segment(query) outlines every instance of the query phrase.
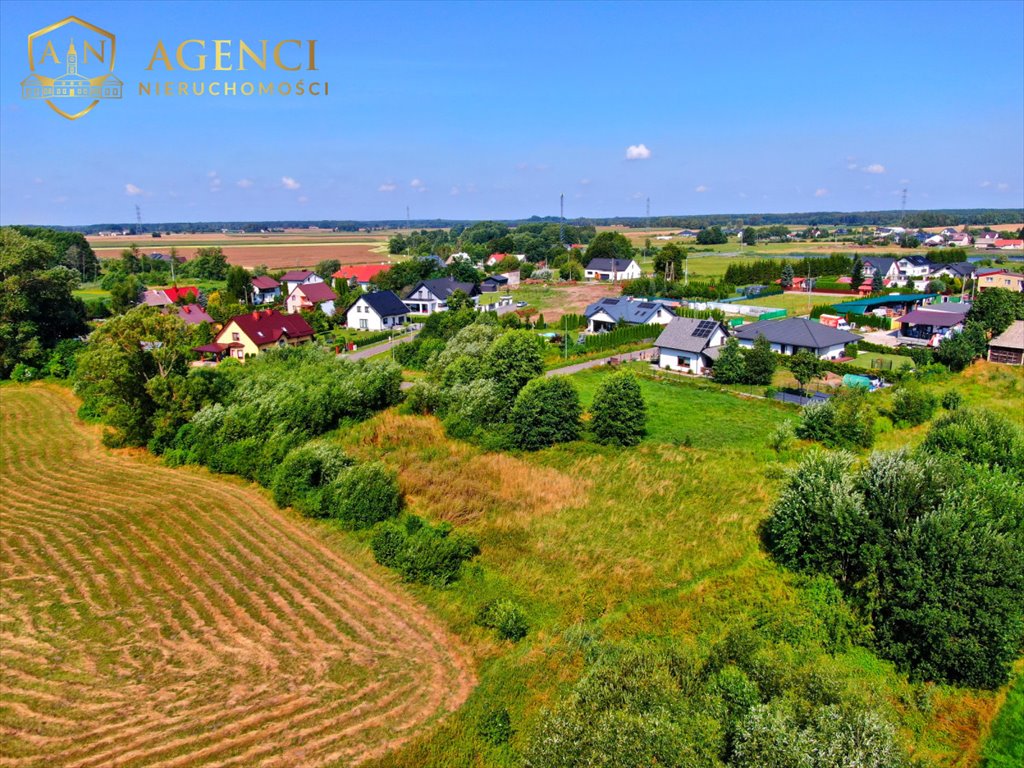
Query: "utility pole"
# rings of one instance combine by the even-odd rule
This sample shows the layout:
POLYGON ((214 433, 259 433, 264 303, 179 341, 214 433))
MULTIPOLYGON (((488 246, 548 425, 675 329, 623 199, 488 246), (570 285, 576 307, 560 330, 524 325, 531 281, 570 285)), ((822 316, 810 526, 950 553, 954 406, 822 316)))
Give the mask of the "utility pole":
POLYGON ((566 247, 565 238, 565 228, 564 205, 564 193, 560 193, 560 242, 564 249, 566 247))

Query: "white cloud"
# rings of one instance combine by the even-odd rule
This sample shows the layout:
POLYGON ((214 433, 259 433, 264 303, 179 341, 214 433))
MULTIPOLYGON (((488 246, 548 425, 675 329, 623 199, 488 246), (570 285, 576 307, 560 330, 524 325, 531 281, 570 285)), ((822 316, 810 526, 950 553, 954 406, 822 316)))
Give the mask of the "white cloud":
POLYGON ((817 198, 821 198, 826 196, 829 194, 829 190, 825 188, 818 188, 813 195, 817 198))
POLYGON ((459 185, 453 185, 450 190, 449 194, 452 196, 458 196, 461 192, 459 185))
POLYGON ((853 170, 857 170, 858 166, 857 163, 853 162, 849 162, 847 165, 847 169, 853 171, 853 170))
POLYGON ((886 169, 884 165, 878 163, 874 163, 864 167, 862 170, 866 173, 875 174, 881 174, 885 173, 886 169))
POLYGON ((631 199, 636 200, 640 200, 644 198, 644 194, 641 192, 636 192, 631 195, 631 199))
POLYGON ((992 182, 987 180, 982 182, 978 185, 982 188, 986 188, 992 186, 992 182))
POLYGON ((385 182, 379 185, 378 192, 390 193, 397 189, 397 185, 389 181, 390 182, 385 182))
POLYGON ((707 191, 708 191, 708 187, 702 184, 695 187, 694 191, 697 193, 703 193, 707 191))
POLYGON ((297 198, 297 202, 301 204, 306 204, 309 200, 308 196, 302 195, 297 198))
POLYGON ((410 181, 409 186, 413 188, 421 188, 424 186, 424 182, 420 178, 415 178, 410 181))
POLYGON ((281 179, 282 186, 286 189, 291 190, 295 190, 299 189, 301 185, 298 181, 291 177, 283 176, 281 179))
POLYGON ((518 171, 524 171, 529 168, 529 164, 525 162, 517 162, 514 168, 518 171))
POLYGON ((582 178, 584 179, 580 179, 578 183, 583 186, 587 186, 591 184, 592 183, 591 179, 587 178, 582 178))
POLYGON ((902 184, 909 184, 910 182, 910 180, 905 178, 904 179, 900 179, 899 183, 902 184))
POLYGON ((236 181, 236 186, 240 188, 245 189, 251 188, 254 184, 253 180, 246 178, 236 181))
POLYGON ((207 176, 212 179, 212 178, 216 178, 218 176, 218 172, 214 170, 212 170, 208 172, 207 176))
POLYGON ((1009 184, 1004 182, 1005 183, 1000 183, 996 185, 997 190, 1001 191, 1005 191, 1009 189, 1009 184))
POLYGON ((137 186, 130 183, 125 183, 125 193, 130 196, 137 196, 143 194, 143 190, 137 186))
POLYGON ((651 151, 643 144, 639 144, 637 145, 631 145, 626 148, 625 155, 625 160, 645 160, 651 158, 651 151))

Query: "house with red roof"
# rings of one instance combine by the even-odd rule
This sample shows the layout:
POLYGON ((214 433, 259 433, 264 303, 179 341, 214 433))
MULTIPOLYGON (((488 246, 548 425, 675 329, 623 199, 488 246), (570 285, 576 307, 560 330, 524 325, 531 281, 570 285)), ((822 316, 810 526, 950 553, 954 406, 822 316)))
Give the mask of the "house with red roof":
POLYGON ((210 323, 214 322, 212 317, 198 304, 187 304, 178 308, 177 315, 182 320, 188 325, 198 325, 202 323, 210 323))
POLYGON ((351 285, 357 285, 366 290, 370 285, 371 280, 377 275, 389 269, 391 265, 385 264, 378 264, 376 265, 360 265, 343 267, 332 274, 332 278, 346 280, 351 285))
POLYGON ((286 299, 286 306, 288 314, 294 314, 304 311, 311 311, 318 308, 327 316, 332 316, 335 312, 335 303, 337 296, 333 290, 323 281, 297 285, 288 295, 286 299))
POLYGON ((993 246, 994 248, 1002 250, 1024 250, 1024 240, 1020 239, 995 239, 993 246))
POLYGON ((306 343, 313 340, 314 331, 307 321, 299 315, 282 315, 278 310, 264 309, 231 318, 216 337, 213 343, 194 348, 205 358, 210 354, 216 362, 228 356, 240 360, 257 355, 269 349, 306 343))
POLYGON ((141 302, 149 306, 167 306, 175 304, 181 299, 185 299, 195 301, 198 297, 198 288, 194 286, 178 286, 160 289, 150 289, 143 292, 141 302))
POLYGON ((277 280, 265 275, 252 278, 251 282, 253 290, 253 304, 258 305, 273 303, 280 299, 281 293, 281 285, 277 280))

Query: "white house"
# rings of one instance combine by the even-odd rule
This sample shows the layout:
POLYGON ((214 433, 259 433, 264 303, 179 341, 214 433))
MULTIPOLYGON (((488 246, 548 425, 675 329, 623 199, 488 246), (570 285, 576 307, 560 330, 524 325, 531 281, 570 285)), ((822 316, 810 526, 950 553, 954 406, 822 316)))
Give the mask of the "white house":
POLYGON ((335 301, 337 297, 333 290, 322 281, 297 285, 286 297, 286 306, 288 314, 294 314, 301 311, 309 311, 318 307, 326 316, 333 316, 335 312, 335 301))
POLYGON ((587 320, 587 328, 590 333, 598 333, 612 330, 621 323, 633 325, 651 324, 668 325, 676 315, 663 302, 652 302, 639 300, 626 296, 612 298, 604 298, 588 306, 584 313, 587 320))
POLYGON ((654 342, 659 352, 658 367, 665 369, 686 372, 696 375, 704 375, 718 355, 728 337, 728 332, 723 324, 715 320, 703 320, 688 318, 674 317, 654 342))
POLYGON ((752 347, 759 336, 764 336, 770 344, 772 351, 786 355, 791 355, 802 350, 809 350, 821 359, 831 360, 843 357, 845 353, 845 345, 861 339, 857 335, 804 318, 793 317, 775 320, 764 320, 742 326, 734 331, 742 347, 752 347))
POLYGON ((324 282, 323 278, 313 272, 306 270, 293 270, 286 273, 282 276, 281 281, 284 285, 284 292, 286 296, 291 294, 296 286, 324 282))
POLYGON ((430 314, 448 309, 447 302, 452 293, 460 290, 475 301, 480 292, 478 286, 471 283, 463 283, 449 277, 421 281, 402 299, 412 314, 430 314))
POLYGON ((350 308, 346 316, 348 327, 353 329, 375 331, 388 330, 403 325, 407 320, 409 309, 397 295, 390 291, 379 291, 362 295, 350 308))
POLYGON ((632 280, 641 277, 641 269, 635 260, 604 258, 598 257, 590 260, 586 265, 584 275, 586 279, 608 281, 632 280))
POLYGON ((933 267, 929 259, 920 255, 910 255, 897 259, 896 264, 898 272, 897 282, 902 285, 913 284, 917 288, 923 290, 928 281, 928 277, 933 267))
POLYGON ((253 277, 251 282, 253 291, 252 298, 253 305, 259 305, 276 302, 280 297, 281 293, 281 286, 279 282, 268 276, 263 276, 253 277))

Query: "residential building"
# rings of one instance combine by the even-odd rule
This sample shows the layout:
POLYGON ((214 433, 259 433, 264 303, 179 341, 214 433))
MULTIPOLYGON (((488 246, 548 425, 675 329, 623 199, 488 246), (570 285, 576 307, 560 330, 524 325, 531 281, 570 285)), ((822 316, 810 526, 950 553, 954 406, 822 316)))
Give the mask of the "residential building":
POLYGON ((178 308, 177 316, 189 325, 197 325, 203 323, 210 323, 214 322, 212 317, 198 304, 187 304, 178 308))
POLYGON ((641 269, 635 260, 631 259, 597 258, 590 259, 586 266, 584 275, 586 279, 591 280, 611 281, 630 280, 641 277, 641 269))
POLYGON ((941 341, 962 330, 965 318, 965 313, 939 310, 928 307, 914 310, 899 318, 899 329, 897 333, 897 337, 912 344, 921 343, 931 346, 938 346, 941 341))
POLYGON ((802 350, 809 350, 821 359, 836 359, 844 356, 846 344, 861 340, 857 335, 804 318, 793 318, 765 320, 738 327, 734 333, 742 347, 752 347, 758 337, 764 336, 771 345, 772 350, 781 354, 790 355, 802 350))
POLYGON ((988 344, 988 360, 992 362, 1019 366, 1024 364, 1024 320, 1017 320, 1004 332, 990 340, 988 344))
POLYGON ((416 314, 433 314, 434 312, 447 310, 447 302, 452 293, 456 291, 461 291, 471 298, 478 296, 480 292, 479 287, 471 283, 465 283, 457 281, 453 278, 448 277, 421 281, 410 290, 403 300, 411 313, 416 314))
POLYGON ((380 291, 363 294, 348 311, 346 317, 348 327, 353 329, 375 331, 387 330, 398 327, 406 323, 409 311, 405 303, 394 293, 390 291, 380 291))
POLYGON ((480 285, 480 291, 484 293, 492 292, 496 292, 500 290, 506 290, 509 285, 509 280, 505 275, 497 274, 489 276, 482 281, 480 285))
POLYGON ((1000 239, 999 233, 989 230, 974 235, 974 244, 975 248, 982 248, 986 249, 994 247, 996 241, 1000 239))
POLYGON ((265 275, 252 278, 251 284, 253 292, 252 297, 252 303, 256 305, 261 305, 275 302, 279 300, 281 295, 281 283, 268 276, 265 275))
POLYGON ((1015 273, 1004 270, 996 272, 979 273, 977 279, 977 287, 979 291, 994 288, 1003 288, 1015 292, 1024 292, 1024 274, 1015 273))
POLYGON ((313 340, 314 330, 300 315, 282 315, 278 310, 264 309, 231 318, 217 335, 213 343, 194 349, 204 355, 210 354, 218 361, 228 356, 241 360, 273 348, 303 344, 313 340))
POLYGON ((667 325, 675 316, 671 309, 662 302, 655 302, 639 300, 626 296, 611 298, 604 298, 588 306, 584 313, 587 320, 587 330, 593 334, 613 330, 619 323, 633 325, 652 324, 667 325))
POLYGON ((865 277, 872 280, 876 272, 881 274, 884 281, 893 281, 897 279, 898 273, 898 268, 896 265, 896 259, 892 258, 876 257, 871 257, 863 260, 863 273, 865 277))
POLYGON ((332 278, 337 279, 347 280, 350 286, 358 286, 365 290, 370 289, 372 279, 379 274, 390 269, 390 265, 386 264, 378 264, 376 265, 363 265, 342 267, 337 271, 332 274, 332 278))
POLYGON ((993 247, 1000 250, 1024 250, 1024 240, 1020 239, 1000 239, 1002 238, 994 240, 993 247))
POLYGON ((722 346, 728 337, 728 332, 725 326, 716 320, 675 317, 668 324, 656 340, 655 345, 659 352, 658 367, 666 369, 686 372, 696 375, 704 375, 718 355, 722 346))
POLYGON ((166 306, 176 304, 180 299, 197 300, 199 292, 197 287, 193 286, 182 286, 180 287, 171 287, 160 289, 150 289, 143 292, 141 299, 141 303, 151 306, 166 306))
POLYGON ((969 262, 955 262, 957 263, 933 264, 929 277, 934 278, 948 277, 949 278, 958 278, 962 280, 971 279, 975 277, 976 266, 969 262))
POLYGON ((293 270, 286 273, 282 276, 281 280, 284 285, 284 292, 286 296, 290 295, 296 286, 301 285, 324 282, 323 278, 311 271, 305 270, 293 270))
POLYGON ((309 311, 318 308, 327 316, 333 316, 335 312, 335 302, 338 296, 323 280, 319 282, 314 282, 297 285, 289 294, 286 299, 286 306, 288 314, 293 314, 303 311, 309 311))

